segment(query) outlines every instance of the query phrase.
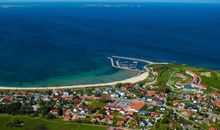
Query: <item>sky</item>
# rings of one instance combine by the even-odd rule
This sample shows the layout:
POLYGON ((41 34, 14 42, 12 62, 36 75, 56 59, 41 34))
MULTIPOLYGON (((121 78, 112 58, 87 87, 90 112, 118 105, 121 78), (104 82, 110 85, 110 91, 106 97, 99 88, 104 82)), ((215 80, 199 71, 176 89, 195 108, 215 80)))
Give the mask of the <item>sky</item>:
POLYGON ((220 3, 220 0, 0 0, 0 2, 43 2, 41 1, 50 2, 64 1, 77 2, 89 2, 87 1, 92 2, 92 1, 95 2, 103 2, 101 1, 106 2, 198 2, 202 3, 200 2, 205 3, 203 2, 208 3, 216 3, 216 2, 220 3))

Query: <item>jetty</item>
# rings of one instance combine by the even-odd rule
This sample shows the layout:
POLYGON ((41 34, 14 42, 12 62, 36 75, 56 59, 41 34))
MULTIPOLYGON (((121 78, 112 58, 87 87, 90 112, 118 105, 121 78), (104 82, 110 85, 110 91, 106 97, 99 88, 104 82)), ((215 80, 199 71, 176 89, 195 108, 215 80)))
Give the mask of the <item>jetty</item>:
POLYGON ((140 62, 144 62, 150 64, 156 64, 156 62, 154 62, 147 60, 140 59, 127 57, 117 56, 112 56, 112 58, 116 58, 121 59, 131 60, 140 62))
POLYGON ((155 62, 147 60, 142 59, 134 58, 119 56, 112 56, 107 58, 110 60, 112 67, 119 69, 132 71, 141 72, 141 73, 145 72, 148 65, 157 64, 169 64, 165 62, 155 62), (118 62, 121 60, 127 61, 123 63, 118 62), (127 62, 131 62, 130 64, 127 62), (143 64, 141 65, 138 64, 143 64))

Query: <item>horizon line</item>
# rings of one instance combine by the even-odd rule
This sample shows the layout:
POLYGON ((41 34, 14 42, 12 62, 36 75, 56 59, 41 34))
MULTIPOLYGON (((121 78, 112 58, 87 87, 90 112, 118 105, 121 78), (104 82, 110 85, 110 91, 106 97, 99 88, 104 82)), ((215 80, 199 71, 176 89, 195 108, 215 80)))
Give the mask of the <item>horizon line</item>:
POLYGON ((117 3, 123 2, 132 3, 220 3, 220 1, 217 0, 213 1, 195 0, 197 1, 193 0, 192 1, 186 0, 182 0, 178 1, 174 0, 166 0, 168 1, 162 0, 153 0, 155 1, 149 0, 0 0, 0 2, 10 3, 13 2, 11 3, 16 2, 16 3, 25 2, 42 2, 40 3, 45 2, 74 2, 72 3, 81 2, 89 2, 93 3, 92 2, 96 3, 98 2, 103 3, 101 2, 117 3))

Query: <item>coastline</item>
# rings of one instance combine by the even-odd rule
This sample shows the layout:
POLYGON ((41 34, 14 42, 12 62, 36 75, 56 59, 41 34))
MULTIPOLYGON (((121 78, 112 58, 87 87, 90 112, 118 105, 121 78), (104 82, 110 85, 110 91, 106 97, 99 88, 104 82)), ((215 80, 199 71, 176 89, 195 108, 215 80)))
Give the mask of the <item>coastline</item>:
POLYGON ((90 84, 83 85, 79 85, 63 86, 59 86, 55 87, 51 86, 52 87, 8 87, 0 86, 0 90, 46 90, 63 89, 70 89, 79 88, 96 87, 109 86, 118 84, 119 83, 135 83, 141 81, 142 81, 148 77, 149 76, 149 72, 142 72, 144 73, 139 73, 139 74, 135 76, 124 80, 111 82, 107 83, 90 84))

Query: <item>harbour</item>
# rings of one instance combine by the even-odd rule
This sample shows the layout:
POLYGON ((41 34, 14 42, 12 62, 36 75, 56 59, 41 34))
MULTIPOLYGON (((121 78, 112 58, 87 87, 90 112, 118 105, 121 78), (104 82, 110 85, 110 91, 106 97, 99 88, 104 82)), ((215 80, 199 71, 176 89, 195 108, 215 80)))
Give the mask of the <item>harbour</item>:
POLYGON ((142 73, 146 71, 147 71, 147 67, 148 65, 157 64, 169 64, 165 62, 155 62, 147 60, 135 58, 126 57, 118 56, 112 56, 107 58, 110 60, 112 67, 119 69, 125 70, 134 71, 142 73))

